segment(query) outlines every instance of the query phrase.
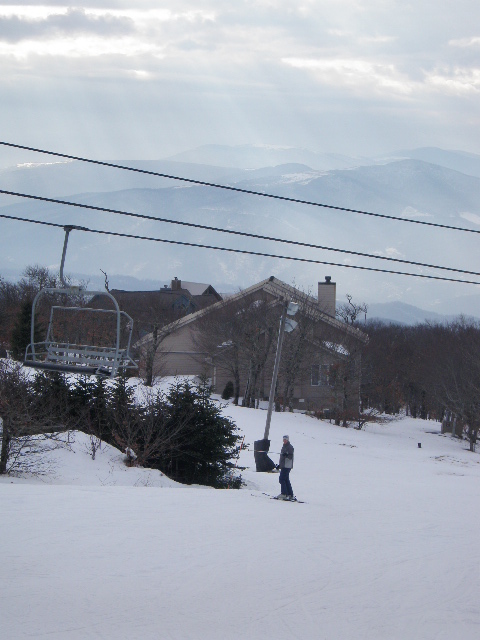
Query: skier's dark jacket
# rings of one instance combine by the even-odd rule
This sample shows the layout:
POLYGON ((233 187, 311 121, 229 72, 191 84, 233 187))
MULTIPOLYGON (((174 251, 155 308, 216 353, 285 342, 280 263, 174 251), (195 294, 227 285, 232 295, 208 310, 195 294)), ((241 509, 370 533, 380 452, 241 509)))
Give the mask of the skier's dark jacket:
POLYGON ((279 465, 280 469, 292 469, 293 467, 294 451, 294 447, 288 442, 285 444, 283 444, 280 455, 279 465))

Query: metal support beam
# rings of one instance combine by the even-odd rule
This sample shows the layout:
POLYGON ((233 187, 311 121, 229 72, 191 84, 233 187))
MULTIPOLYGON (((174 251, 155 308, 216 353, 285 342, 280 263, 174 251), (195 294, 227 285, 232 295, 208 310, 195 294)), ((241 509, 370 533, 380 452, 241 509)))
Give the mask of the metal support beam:
POLYGON ((283 343, 288 306, 288 301, 284 301, 278 336, 277 347, 274 367, 271 384, 265 431, 264 434, 264 440, 268 440, 272 413, 279 367, 283 343))

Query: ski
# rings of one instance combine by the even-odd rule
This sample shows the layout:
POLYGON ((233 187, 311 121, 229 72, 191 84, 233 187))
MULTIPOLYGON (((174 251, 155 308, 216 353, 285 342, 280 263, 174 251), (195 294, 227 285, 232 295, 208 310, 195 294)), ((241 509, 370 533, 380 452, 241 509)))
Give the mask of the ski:
POLYGON ((300 500, 295 497, 293 499, 289 500, 285 500, 264 492, 261 494, 271 499, 280 501, 285 502, 292 502, 305 503, 304 501, 300 500))

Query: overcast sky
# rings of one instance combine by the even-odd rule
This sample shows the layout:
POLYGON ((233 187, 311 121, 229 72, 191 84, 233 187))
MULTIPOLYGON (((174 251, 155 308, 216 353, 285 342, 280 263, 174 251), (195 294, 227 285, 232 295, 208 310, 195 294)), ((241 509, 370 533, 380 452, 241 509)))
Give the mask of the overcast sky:
POLYGON ((48 3, 0 2, 0 140, 100 158, 158 158, 205 143, 236 144, 252 143, 304 147, 319 151, 371 155, 402 148, 434 146, 480 153, 480 0, 167 0, 93 0, 69 5, 54 0, 48 3))

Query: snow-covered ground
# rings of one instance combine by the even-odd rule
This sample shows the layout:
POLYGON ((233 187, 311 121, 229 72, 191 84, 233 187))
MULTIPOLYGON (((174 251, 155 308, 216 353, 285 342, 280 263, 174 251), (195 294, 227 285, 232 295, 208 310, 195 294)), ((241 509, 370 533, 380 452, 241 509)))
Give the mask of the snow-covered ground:
MULTIPOLYGON (((466 443, 441 435, 439 424, 406 418, 386 425, 368 426, 364 432, 345 429, 299 414, 273 414, 270 434, 272 451, 279 451, 283 433, 288 433, 295 448, 295 466, 291 475, 294 491, 306 504, 291 504, 270 500, 261 493, 279 493, 278 474, 256 474, 252 451, 243 451, 239 462, 246 485, 241 491, 180 486, 156 471, 125 468, 121 452, 104 445, 91 460, 88 438, 77 432, 68 448, 51 453, 52 473, 43 479, 1 478, 0 491, 2 559, 0 563, 1 637, 5 639, 124 640, 292 640, 364 640, 476 639, 480 637, 480 551, 478 540, 480 525, 480 455, 468 452, 466 443)), ((263 435, 266 412, 229 405, 224 411, 236 421, 249 446, 263 435)))

